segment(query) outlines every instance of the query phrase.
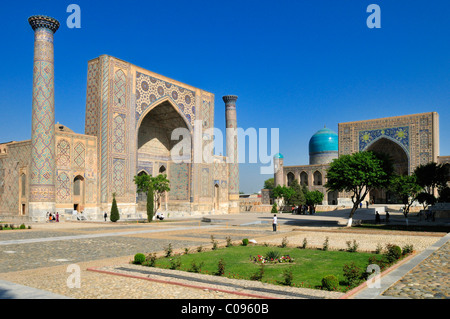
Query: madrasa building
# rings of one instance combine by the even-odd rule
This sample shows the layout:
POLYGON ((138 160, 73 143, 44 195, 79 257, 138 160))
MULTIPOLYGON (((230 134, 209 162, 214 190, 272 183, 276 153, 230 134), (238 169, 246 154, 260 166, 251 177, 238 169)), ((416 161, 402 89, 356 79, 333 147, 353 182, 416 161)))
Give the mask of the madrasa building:
MULTIPOLYGON (((196 139, 194 132, 204 132, 214 127, 214 94, 141 68, 111 56, 103 55, 88 62, 85 126, 85 134, 76 133, 66 126, 55 122, 54 81, 54 35, 60 26, 58 20, 45 16, 31 16, 28 21, 34 31, 34 54, 31 140, 0 143, 0 216, 35 221, 43 221, 48 213, 59 213, 63 221, 76 213, 81 213, 89 220, 102 220, 104 211, 109 213, 114 193, 122 220, 146 218, 145 201, 136 192, 134 176, 144 174, 151 175, 166 174, 170 184, 170 191, 166 193, 158 204, 161 210, 172 216, 218 213, 223 214, 239 212, 239 176, 237 139, 227 138, 226 144, 227 156, 215 156, 211 148, 209 161, 192 161, 194 151, 198 146, 205 147, 212 138, 205 133, 196 139), (170 137, 175 128, 184 128, 192 143, 184 158, 176 160, 171 156, 177 142, 170 137)), ((236 95, 223 96, 227 128, 237 128, 236 115, 236 95)))
MULTIPOLYGON (((285 166, 283 154, 278 153, 274 158, 274 176, 275 186, 282 185, 288 186, 296 179, 301 186, 306 185, 309 190, 317 190, 323 193, 324 197, 321 209, 327 210, 327 206, 352 206, 350 195, 343 192, 330 192, 323 186, 327 183, 326 175, 330 163, 341 155, 364 151, 382 152, 390 156, 393 162, 395 173, 402 175, 411 174, 417 166, 431 162, 442 163, 450 163, 450 156, 439 156, 439 115, 435 112, 343 123, 338 123, 338 134, 326 127, 320 130, 312 136, 309 142, 309 165, 293 165, 285 166)), ((397 204, 396 198, 385 189, 373 189, 366 200, 376 204, 397 204)), ((263 203, 268 204, 268 190, 262 190, 263 203)))

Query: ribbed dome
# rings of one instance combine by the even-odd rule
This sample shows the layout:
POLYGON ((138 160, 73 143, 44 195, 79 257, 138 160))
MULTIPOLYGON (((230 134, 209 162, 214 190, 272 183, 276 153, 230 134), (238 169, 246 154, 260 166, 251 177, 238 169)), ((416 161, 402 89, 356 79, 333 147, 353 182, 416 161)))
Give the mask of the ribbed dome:
POLYGON ((311 138, 309 142, 309 155, 320 153, 327 152, 338 152, 338 134, 335 132, 325 127, 314 134, 311 138))

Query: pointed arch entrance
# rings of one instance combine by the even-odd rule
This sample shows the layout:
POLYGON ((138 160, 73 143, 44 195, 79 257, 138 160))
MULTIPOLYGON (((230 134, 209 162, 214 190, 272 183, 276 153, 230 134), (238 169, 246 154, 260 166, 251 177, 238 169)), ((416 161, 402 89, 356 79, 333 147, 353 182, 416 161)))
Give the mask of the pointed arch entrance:
POLYGON ((85 180, 83 176, 79 175, 78 175, 74 178, 73 185, 73 196, 74 210, 81 212, 84 210, 85 202, 85 180))
MULTIPOLYGON (((373 151, 373 152, 386 154, 391 160, 393 164, 395 174, 401 175, 405 175, 409 174, 409 158, 408 151, 404 149, 401 145, 394 140, 387 137, 383 137, 377 140, 376 140, 369 145, 366 149, 366 151, 373 151)), ((380 204, 391 203, 395 204, 400 203, 398 199, 391 193, 385 189, 375 189, 370 192, 370 201, 375 204, 380 203, 380 204)))
POLYGON ((188 134, 192 142, 192 130, 190 124, 187 119, 171 101, 169 98, 152 107, 148 107, 147 112, 138 120, 137 139, 137 167, 136 171, 141 171, 143 167, 147 168, 147 172, 152 176, 156 176, 160 174, 166 174, 170 182, 171 191, 160 198, 160 202, 156 203, 162 209, 168 209, 168 205, 170 201, 179 199, 188 200, 190 183, 189 184, 190 168, 190 163, 178 163, 179 156, 185 159, 191 159, 192 150, 189 142, 189 148, 182 148, 183 154, 173 154, 174 148, 182 140, 176 139, 172 140, 172 134, 175 129, 183 129, 184 133, 188 134))

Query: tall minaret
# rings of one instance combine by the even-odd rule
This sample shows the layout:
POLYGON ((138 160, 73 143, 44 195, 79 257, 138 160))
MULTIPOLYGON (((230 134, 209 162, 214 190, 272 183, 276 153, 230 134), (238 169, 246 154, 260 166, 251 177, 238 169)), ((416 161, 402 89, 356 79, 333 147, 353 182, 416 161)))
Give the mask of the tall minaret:
POLYGON ((55 122, 54 99, 54 49, 53 42, 54 34, 58 29, 60 25, 57 20, 49 17, 39 15, 30 17, 28 20, 35 33, 34 52, 33 87, 31 144, 32 142, 30 174, 29 216, 35 220, 45 217, 45 212, 55 212, 55 133, 54 128, 55 122))
POLYGON ((274 186, 284 186, 284 171, 283 173, 284 158, 282 154, 278 153, 274 156, 274 186))
POLYGON ((225 102, 226 112, 226 148, 228 164, 228 187, 229 213, 239 213, 239 169, 238 156, 237 127, 236 106, 237 96, 231 95, 223 96, 223 101, 225 102))

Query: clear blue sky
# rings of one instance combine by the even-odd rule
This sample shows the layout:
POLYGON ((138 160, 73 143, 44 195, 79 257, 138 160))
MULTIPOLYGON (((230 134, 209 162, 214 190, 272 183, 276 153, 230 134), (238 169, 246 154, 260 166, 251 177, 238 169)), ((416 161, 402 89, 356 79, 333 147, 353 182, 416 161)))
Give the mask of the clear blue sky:
MULTIPOLYGON (((238 125, 243 128, 280 128, 280 152, 285 156, 285 165, 308 164, 308 143, 311 136, 325 125, 336 131, 339 122, 345 122, 434 111, 440 114, 440 155, 450 155, 449 129, 450 113, 450 1, 446 0, 369 0, 324 0, 256 1, 242 0, 212 1, 101 1, 2 1, 0 5, 2 37, 0 89, 0 142, 30 139, 33 48, 33 32, 27 22, 28 17, 37 13, 58 18, 62 26, 55 35, 56 119, 78 133, 84 133, 87 61, 103 54, 108 54, 150 70, 214 93, 216 97, 215 126, 221 129, 225 127, 223 95, 238 94, 238 125), (81 7, 81 29, 68 29, 66 7, 73 2, 81 7), (366 7, 373 2, 381 7, 381 29, 368 29, 366 7)), ((241 192, 257 192, 270 175, 259 175, 260 164, 241 165, 241 192)))

